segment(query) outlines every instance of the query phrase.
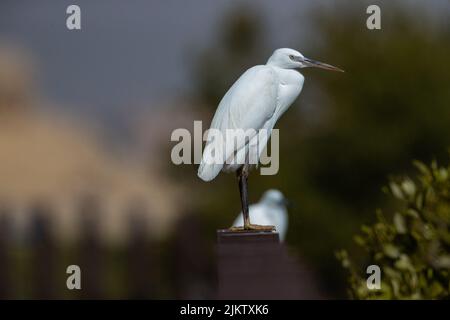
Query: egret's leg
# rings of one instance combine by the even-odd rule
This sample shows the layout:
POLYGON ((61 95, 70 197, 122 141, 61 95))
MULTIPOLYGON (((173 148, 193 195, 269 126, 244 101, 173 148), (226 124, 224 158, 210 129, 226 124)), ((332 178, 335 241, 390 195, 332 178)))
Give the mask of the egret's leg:
POLYGON ((248 196, 247 185, 248 173, 248 169, 247 165, 243 165, 242 167, 238 169, 237 174, 241 203, 243 217, 244 225, 243 227, 231 227, 230 230, 233 231, 240 231, 249 230, 250 222, 248 204, 248 196))
POLYGON ((250 221, 248 205, 248 180, 249 166, 250 165, 246 164, 240 168, 237 172, 237 176, 238 180, 241 199, 241 203, 244 223, 243 227, 231 227, 230 230, 233 231, 245 231, 249 230, 262 231, 271 231, 275 230, 275 226, 266 226, 251 224, 250 221))
POLYGON ((242 211, 243 215, 244 229, 248 230, 250 225, 250 221, 248 205, 248 166, 246 163, 238 172, 238 177, 239 185, 241 200, 242 211))

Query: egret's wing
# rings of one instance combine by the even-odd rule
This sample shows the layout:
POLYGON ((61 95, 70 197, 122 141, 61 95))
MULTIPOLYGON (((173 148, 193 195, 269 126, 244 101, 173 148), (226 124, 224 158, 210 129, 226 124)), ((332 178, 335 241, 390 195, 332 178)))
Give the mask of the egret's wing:
POLYGON ((265 66, 256 66, 246 71, 234 84, 225 95, 220 104, 211 124, 211 128, 215 128, 223 130, 228 129, 261 129, 266 121, 271 118, 275 111, 277 106, 278 80, 276 73, 271 67, 265 66))
MULTIPOLYGON (((222 168, 224 164, 216 164, 207 157, 211 156, 210 148, 221 148, 223 152, 223 162, 227 159, 236 151, 245 146, 245 141, 240 141, 236 145, 234 149, 227 147, 227 144, 233 144, 237 142, 227 140, 226 129, 241 129, 246 130, 250 129, 259 130, 273 117, 278 105, 278 79, 276 73, 271 67, 265 66, 256 66, 246 71, 233 85, 225 95, 220 103, 212 121, 210 129, 219 129, 224 139, 223 144, 219 146, 217 140, 212 140, 206 144, 201 164, 198 173, 199 177, 206 181, 209 181, 215 178, 222 168)), ((247 137, 251 140, 256 134, 255 130, 252 134, 247 137)))

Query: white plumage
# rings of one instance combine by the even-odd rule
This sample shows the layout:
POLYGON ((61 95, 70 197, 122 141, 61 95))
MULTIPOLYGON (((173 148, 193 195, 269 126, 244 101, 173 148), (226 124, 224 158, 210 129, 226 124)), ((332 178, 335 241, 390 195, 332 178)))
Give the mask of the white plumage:
POLYGON ((273 230, 273 226, 266 223, 258 224, 251 224, 249 215, 247 181, 250 166, 259 164, 260 157, 266 146, 276 122, 300 94, 305 78, 296 69, 307 67, 316 67, 336 71, 343 71, 340 69, 305 57, 297 51, 289 48, 276 49, 265 65, 258 65, 247 70, 232 86, 226 93, 220 102, 212 121, 207 137, 207 141, 197 175, 204 181, 211 181, 218 175, 221 170, 227 172, 237 171, 239 187, 243 212, 243 227, 237 229, 268 231, 273 230), (229 131, 240 132, 237 136, 228 136, 229 131))
MULTIPOLYGON (((304 58, 301 54, 294 50, 285 48, 276 50, 268 61, 266 65, 259 65, 249 69, 235 82, 222 99, 213 118, 210 128, 220 130, 225 138, 223 145, 219 145, 219 142, 214 140, 206 144, 198 173, 199 177, 205 181, 209 181, 215 178, 221 170, 227 171, 236 171, 244 162, 246 154, 245 143, 237 144, 234 150, 227 146, 226 129, 252 129, 256 131, 262 129, 272 130, 277 120, 289 107, 300 93, 302 89, 304 78, 295 68, 302 67, 301 62, 292 60, 290 56, 304 58), (215 163, 210 157, 210 148, 222 149, 223 155, 223 163, 215 163)), ((259 141, 260 146, 258 155, 250 154, 249 158, 259 157, 267 141, 259 141)), ((253 135, 250 139, 256 139, 258 135, 253 135)), ((250 152, 256 152, 250 148, 250 152)))
MULTIPOLYGON (((264 193, 262 197, 258 203, 249 206, 249 213, 251 222, 258 225, 273 225, 279 234, 280 241, 283 242, 286 236, 288 225, 288 214, 286 206, 287 201, 281 192, 274 189, 270 189, 264 193)), ((241 212, 235 220, 233 224, 234 227, 238 227, 243 226, 243 217, 241 212)))

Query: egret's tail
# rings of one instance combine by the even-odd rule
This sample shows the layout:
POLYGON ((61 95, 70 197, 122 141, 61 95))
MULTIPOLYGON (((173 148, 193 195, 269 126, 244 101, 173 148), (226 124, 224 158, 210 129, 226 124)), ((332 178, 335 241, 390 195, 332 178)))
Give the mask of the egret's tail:
POLYGON ((223 166, 224 165, 212 164, 206 164, 202 163, 199 167, 198 172, 198 176, 203 180, 207 182, 213 180, 220 172, 223 166))
POLYGON ((207 145, 204 150, 202 160, 198 169, 198 175, 202 180, 206 181, 210 181, 212 180, 219 174, 223 167, 223 164, 219 163, 219 164, 215 163, 214 159, 212 157, 210 152, 206 149, 211 147, 211 145, 207 145))
POLYGON ((213 180, 220 172, 224 165, 220 164, 209 164, 203 162, 203 160, 199 167, 198 172, 198 176, 203 180, 207 182, 213 180))

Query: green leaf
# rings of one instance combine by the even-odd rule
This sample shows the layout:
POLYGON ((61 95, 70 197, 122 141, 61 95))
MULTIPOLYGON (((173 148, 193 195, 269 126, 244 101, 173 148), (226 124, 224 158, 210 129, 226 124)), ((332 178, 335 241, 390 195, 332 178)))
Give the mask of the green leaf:
POLYGON ((354 239, 355 243, 359 245, 360 246, 364 246, 366 244, 366 240, 360 236, 359 235, 355 235, 357 236, 354 236, 354 239))
POLYGON ((395 265, 396 268, 402 270, 414 271, 414 268, 408 256, 404 254, 402 254, 396 262, 395 265))
POLYGON ((406 234, 407 231, 405 221, 403 217, 400 213, 396 212, 393 218, 393 221, 396 229, 398 233, 402 234, 406 234))
POLYGON ((392 182, 390 184, 390 188, 392 193, 394 196, 395 197, 399 199, 404 199, 404 196, 401 190, 401 189, 396 183, 392 182))
POLYGON ((416 190, 416 187, 414 183, 411 179, 406 179, 402 182, 401 187, 404 193, 405 194, 411 198, 413 198, 415 194, 416 190))
POLYGON ((432 174, 431 173, 428 168, 425 164, 419 161, 415 160, 414 162, 413 160, 413 165, 423 174, 428 176, 432 174))
POLYGON ((400 251, 397 247, 392 244, 389 244, 389 243, 385 245, 383 249, 384 253, 389 257, 394 259, 400 256, 400 251))

